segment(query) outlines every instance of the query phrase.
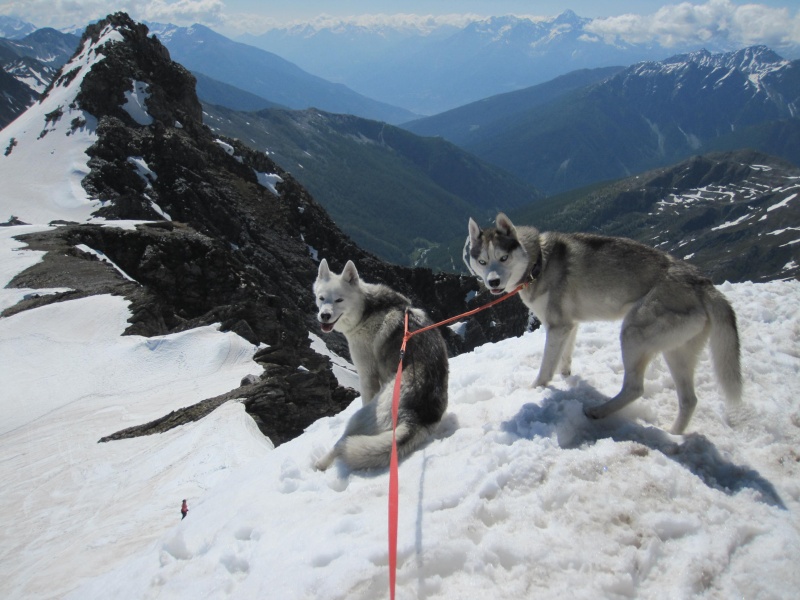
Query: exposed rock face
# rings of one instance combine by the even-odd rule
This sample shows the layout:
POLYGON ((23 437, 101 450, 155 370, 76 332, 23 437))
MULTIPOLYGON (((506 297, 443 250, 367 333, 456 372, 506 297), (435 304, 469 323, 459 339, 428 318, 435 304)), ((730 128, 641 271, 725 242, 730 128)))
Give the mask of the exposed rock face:
MULTIPOLYGON (((277 445, 295 436, 316 419, 341 411, 356 394, 338 386, 327 359, 310 350, 308 332, 317 330, 315 305, 311 290, 320 257, 326 257, 335 269, 353 258, 366 280, 384 282, 408 295, 438 319, 465 311, 469 292, 478 290, 475 280, 388 265, 359 249, 297 182, 262 153, 258 153, 233 140, 216 138, 202 123, 200 105, 194 92, 194 77, 170 59, 165 47, 121 12, 87 29, 82 42, 97 41, 110 25, 125 39, 102 46, 104 57, 85 78, 76 101, 80 108, 97 118, 98 141, 89 149, 91 172, 82 183, 91 196, 104 202, 98 214, 110 219, 139 219, 157 221, 130 229, 74 224, 21 238, 33 249, 51 250, 42 263, 19 275, 11 284, 22 287, 71 287, 75 292, 27 300, 5 314, 54 301, 95 293, 122 294, 131 300, 133 313, 127 333, 152 336, 217 322, 256 345, 268 345, 255 356, 265 370, 259 380, 197 406, 168 416, 154 424, 118 434, 124 436, 158 431, 200 417, 228 398, 241 398, 265 434, 277 445), (75 247, 81 243, 106 255, 136 283, 126 280, 111 267, 75 247), (147 109, 145 117, 131 108, 132 101, 147 109)), ((507 336, 507 328, 489 326, 497 313, 482 316, 478 326, 463 339, 446 330, 452 353, 507 336)), ((341 354, 348 356, 343 337, 336 334, 323 338, 341 354)), ((511 300, 505 310, 523 316, 527 314, 518 300, 511 300)), ((512 329, 519 334, 519 319, 508 319, 512 329)))

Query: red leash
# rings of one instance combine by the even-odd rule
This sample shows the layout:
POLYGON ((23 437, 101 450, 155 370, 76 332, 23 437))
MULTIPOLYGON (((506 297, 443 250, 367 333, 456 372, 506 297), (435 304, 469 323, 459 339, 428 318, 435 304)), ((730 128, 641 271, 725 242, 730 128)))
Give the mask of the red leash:
POLYGON ((528 281, 517 286, 513 291, 473 310, 425 327, 409 332, 408 327, 408 310, 405 311, 404 322, 404 335, 400 351, 400 358, 397 370, 392 403, 392 446, 390 460, 388 511, 389 571, 390 599, 395 600, 397 553, 397 543, 399 496, 398 456, 397 451, 396 436, 403 361, 407 343, 414 335, 449 324, 462 318, 471 316, 492 306, 508 299, 515 295, 528 285, 528 281))
POLYGON ((389 579, 391 600, 395 599, 396 568, 397 560, 397 544, 399 493, 398 457, 397 453, 396 432, 399 408, 399 399, 404 355, 407 343, 411 336, 408 331, 408 310, 404 316, 404 337, 402 342, 394 389, 392 407, 392 446, 390 460, 389 493, 389 579))

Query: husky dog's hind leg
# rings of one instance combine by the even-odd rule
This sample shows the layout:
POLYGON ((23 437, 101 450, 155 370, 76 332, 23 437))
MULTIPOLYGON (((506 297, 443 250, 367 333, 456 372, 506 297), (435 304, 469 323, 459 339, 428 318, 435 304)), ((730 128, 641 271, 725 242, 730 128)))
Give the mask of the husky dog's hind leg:
POLYGON ((684 298, 680 294, 668 295, 657 286, 631 309, 623 321, 620 337, 624 372, 622 389, 617 395, 602 405, 586 409, 586 415, 592 418, 603 418, 631 403, 643 394, 646 369, 653 357, 659 353, 663 353, 675 383, 679 398, 679 413, 671 432, 678 434, 682 433, 690 420, 697 401, 694 389, 694 373, 699 354, 707 339, 710 325, 707 316, 700 303, 683 302, 684 298), (677 297, 676 305, 670 305, 671 299, 677 297))
POLYGON ((318 470, 326 470, 335 459, 344 453, 349 440, 353 437, 376 436, 381 430, 385 431, 391 424, 391 414, 389 413, 387 421, 386 408, 380 404, 381 397, 376 397, 374 401, 365 404, 349 419, 344 432, 331 451, 317 461, 315 465, 318 470))
POLYGON ((675 384, 679 402, 679 412, 671 432, 677 434, 682 433, 687 426, 694 412, 697 402, 694 386, 695 369, 701 352, 705 345, 710 331, 707 326, 700 333, 680 347, 663 353, 664 358, 675 384))

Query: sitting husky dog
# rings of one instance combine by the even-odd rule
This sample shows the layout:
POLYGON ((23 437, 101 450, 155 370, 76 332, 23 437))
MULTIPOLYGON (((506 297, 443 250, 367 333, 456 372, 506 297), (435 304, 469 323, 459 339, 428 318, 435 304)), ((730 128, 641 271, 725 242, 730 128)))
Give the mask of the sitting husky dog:
POLYGON ((642 395, 646 367, 656 352, 663 354, 677 389, 679 412, 671 431, 679 435, 687 427, 697 403, 694 387, 694 372, 699 354, 709 339, 715 372, 727 399, 732 402, 740 400, 742 388, 738 335, 735 313, 726 299, 696 268, 665 253, 628 239, 585 234, 543 233, 532 227, 515 227, 504 213, 496 216, 496 227, 483 230, 471 218, 465 259, 469 268, 482 279, 492 294, 507 293, 526 281, 529 285, 520 292, 521 301, 545 324, 546 336, 543 360, 534 386, 546 386, 552 378, 558 365, 564 377, 571 373, 571 357, 579 321, 622 320, 621 343, 624 377, 621 392, 605 403, 585 410, 587 416, 597 419, 606 417, 642 395))
MULTIPOLYGON (((432 323, 422 310, 413 308, 409 299, 385 285, 364 283, 361 279, 353 262, 349 260, 340 275, 331 273, 327 261, 322 259, 313 289, 319 311, 318 318, 323 332, 340 331, 347 339, 352 359, 359 376, 363 406, 351 417, 343 435, 330 452, 316 463, 317 469, 326 470, 339 455, 350 468, 357 469, 389 466, 392 442, 392 398, 404 331, 404 313, 409 310, 409 330, 413 331, 432 323)), ((446 347, 440 332, 434 329, 415 336, 408 341, 404 357, 396 434, 398 459, 408 455, 422 443, 440 421, 447 407, 448 377, 448 360, 446 347)))

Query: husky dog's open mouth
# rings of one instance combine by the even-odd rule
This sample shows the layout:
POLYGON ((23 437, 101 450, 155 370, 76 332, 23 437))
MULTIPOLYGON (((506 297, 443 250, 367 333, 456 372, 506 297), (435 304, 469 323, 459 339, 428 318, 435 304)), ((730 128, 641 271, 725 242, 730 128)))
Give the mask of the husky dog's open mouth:
POLYGON ((328 333, 332 332, 335 324, 336 324, 341 316, 336 318, 338 319, 331 322, 320 322, 320 326, 323 332, 328 333))

